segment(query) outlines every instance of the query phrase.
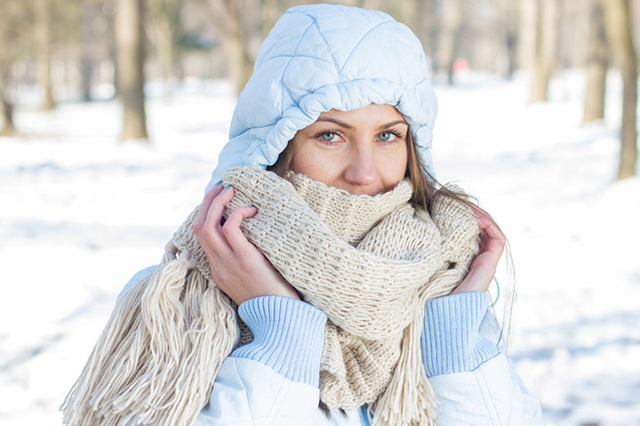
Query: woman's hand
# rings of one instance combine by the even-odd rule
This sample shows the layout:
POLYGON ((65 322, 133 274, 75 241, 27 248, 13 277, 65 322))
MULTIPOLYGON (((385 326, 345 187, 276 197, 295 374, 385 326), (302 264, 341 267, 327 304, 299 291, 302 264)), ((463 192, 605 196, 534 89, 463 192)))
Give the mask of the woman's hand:
POLYGON ((298 295, 293 288, 258 250, 254 245, 249 242, 240 230, 240 225, 243 219, 254 216, 257 212, 257 207, 239 207, 234 209, 222 225, 224 208, 234 196, 235 190, 229 186, 225 188, 218 184, 206 194, 194 224, 194 231, 200 243, 206 254, 214 283, 238 305, 249 299, 260 296, 275 295, 284 296, 299 299, 298 295))
POLYGON ((480 252, 471 263, 469 271, 463 281, 454 290, 451 294, 467 292, 483 292, 487 291, 492 280, 495 275, 498 262, 503 252, 507 240, 497 225, 491 218, 487 212, 475 206, 471 206, 476 218, 481 231, 480 252))

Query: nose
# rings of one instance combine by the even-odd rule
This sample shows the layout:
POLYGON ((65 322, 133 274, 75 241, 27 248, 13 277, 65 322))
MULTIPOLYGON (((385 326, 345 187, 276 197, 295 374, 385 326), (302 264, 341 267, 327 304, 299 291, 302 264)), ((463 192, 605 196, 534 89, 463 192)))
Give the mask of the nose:
POLYGON ((344 176, 345 179, 349 184, 357 186, 365 187, 374 183, 377 181, 377 171, 374 160, 374 154, 371 146, 367 144, 355 144, 349 159, 349 163, 345 169, 344 176))

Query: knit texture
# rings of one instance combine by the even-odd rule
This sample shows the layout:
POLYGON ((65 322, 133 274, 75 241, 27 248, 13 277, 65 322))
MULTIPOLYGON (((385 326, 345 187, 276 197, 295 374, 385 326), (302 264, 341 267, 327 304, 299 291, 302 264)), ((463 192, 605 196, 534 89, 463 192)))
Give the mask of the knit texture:
POLYGON ((268 296, 252 298, 239 305, 238 314, 251 330, 254 338, 253 342, 238 348, 232 353, 233 357, 249 359, 260 362, 278 372, 293 381, 309 384, 317 387, 319 379, 319 367, 323 344, 324 330, 326 323, 326 315, 312 305, 287 297, 268 296))
MULTIPOLYGON (((330 408, 354 409, 368 403, 375 414, 374 425, 433 425, 432 394, 421 359, 420 340, 426 300, 446 295, 461 281, 478 247, 478 227, 471 209, 444 196, 436 196, 431 214, 411 207, 412 185, 404 180, 391 191, 371 197, 353 195, 293 173, 282 179, 275 174, 251 167, 230 168, 222 181, 235 187, 236 194, 225 211, 226 215, 236 206, 255 205, 259 213, 241 223, 243 232, 305 300, 327 314, 319 381, 321 400, 330 408)), ((66 425, 117 425, 121 424, 190 425, 206 402, 220 365, 233 349, 253 340, 249 328, 237 317, 237 307, 213 283, 207 260, 193 232, 197 208, 176 232, 157 271, 124 293, 81 375, 63 405, 66 425)))
POLYGON ((480 325, 487 311, 489 300, 488 294, 484 292, 466 292, 443 298, 439 298, 428 301, 425 307, 424 331, 421 343, 423 362, 428 376, 433 377, 439 375, 470 371, 474 370, 481 364, 494 357, 499 353, 494 343, 480 334, 480 325))

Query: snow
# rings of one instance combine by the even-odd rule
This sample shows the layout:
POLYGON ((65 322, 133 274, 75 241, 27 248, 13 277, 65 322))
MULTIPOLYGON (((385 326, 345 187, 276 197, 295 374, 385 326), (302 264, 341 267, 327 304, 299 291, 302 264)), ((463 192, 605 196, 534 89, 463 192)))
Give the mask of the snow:
MULTIPOLYGON (((571 70, 552 81, 550 103, 527 105, 526 76, 509 81, 470 72, 455 87, 436 86, 440 110, 435 133, 434 158, 440 182, 455 181, 477 196, 502 227, 510 241, 517 272, 517 299, 514 309, 510 356, 530 391, 541 402, 548 425, 640 426, 640 220, 640 178, 615 181, 618 147, 616 136, 620 115, 620 84, 617 75, 610 76, 606 121, 581 126, 583 75, 571 70)), ((172 99, 153 97, 147 102, 151 144, 118 142, 120 108, 117 102, 63 103, 52 113, 42 113, 29 104, 16 110, 16 125, 23 135, 0 139, 0 269, 4 272, 0 305, 0 425, 61 425, 58 407, 79 374, 121 288, 137 270, 160 261, 164 245, 181 222, 200 201, 228 129, 235 100, 228 82, 191 80, 181 86, 172 99)), ((506 283, 506 273, 500 270, 499 282, 506 283)))

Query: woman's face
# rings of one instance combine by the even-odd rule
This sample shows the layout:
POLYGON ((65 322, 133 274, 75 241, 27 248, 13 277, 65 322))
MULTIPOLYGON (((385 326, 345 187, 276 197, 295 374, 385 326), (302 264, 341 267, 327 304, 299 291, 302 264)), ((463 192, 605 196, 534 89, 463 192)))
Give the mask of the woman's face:
POLYGON ((406 139, 409 127, 401 113, 392 106, 372 104, 365 107, 350 111, 331 111, 322 113, 316 122, 297 132, 292 141, 293 154, 291 169, 312 179, 347 191, 352 194, 374 195, 385 192, 395 187, 404 178, 407 167, 407 146, 406 139))

